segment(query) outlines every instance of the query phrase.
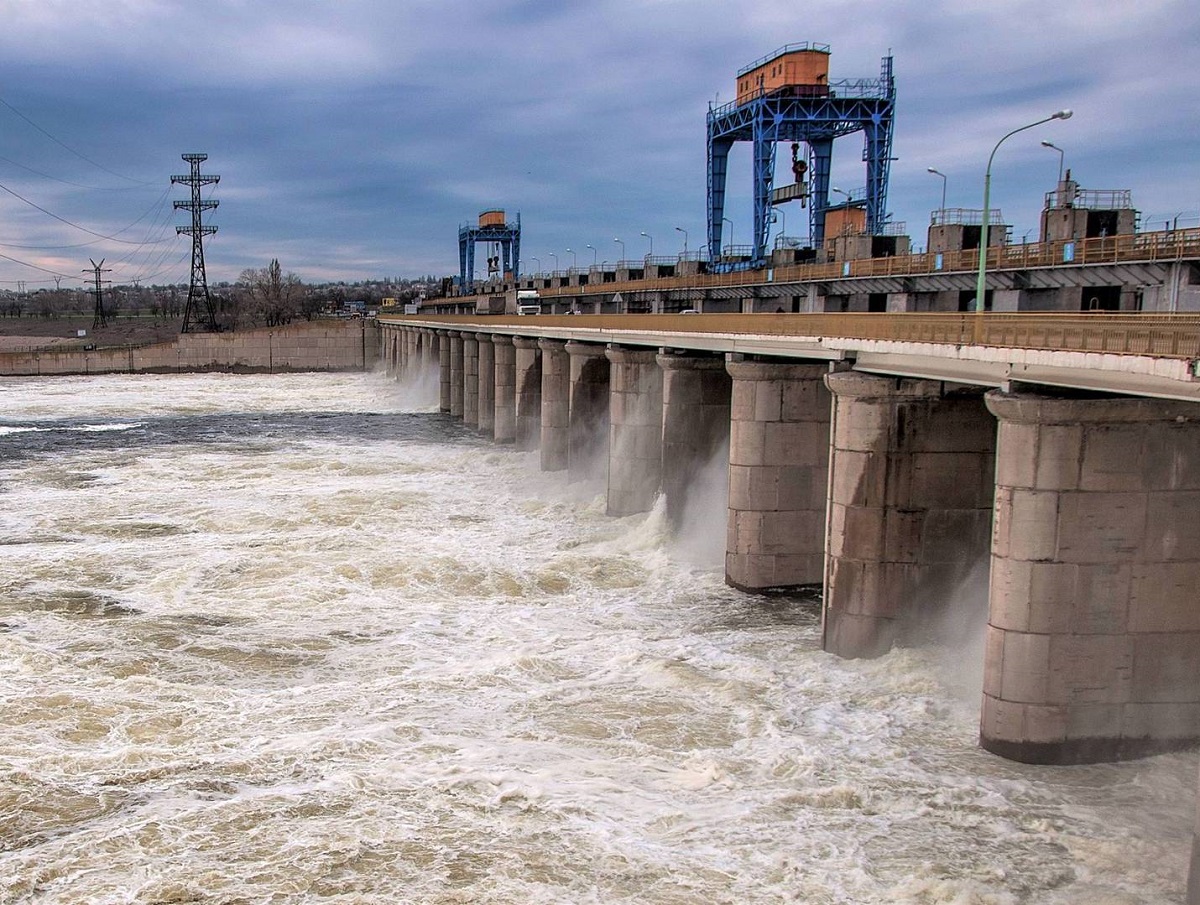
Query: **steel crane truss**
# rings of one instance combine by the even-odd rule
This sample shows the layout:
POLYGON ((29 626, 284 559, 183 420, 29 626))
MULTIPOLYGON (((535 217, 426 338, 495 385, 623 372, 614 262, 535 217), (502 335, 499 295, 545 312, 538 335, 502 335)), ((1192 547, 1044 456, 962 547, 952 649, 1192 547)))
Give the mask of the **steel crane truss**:
POLYGON ((476 226, 462 226, 459 230, 460 262, 460 284, 465 292, 469 292, 474 286, 474 271, 475 245, 480 242, 499 243, 502 250, 502 273, 509 272, 518 273, 520 244, 520 219, 519 213, 516 222, 502 225, 476 226))
POLYGON ((815 93, 789 88, 709 110, 707 122, 708 150, 708 239, 716 271, 761 266, 766 259, 776 144, 780 142, 803 142, 809 147, 810 227, 814 248, 823 245, 833 140, 862 130, 865 134, 864 159, 867 165, 866 196, 867 232, 875 235, 885 222, 886 197, 891 154, 895 95, 891 56, 884 58, 880 80, 847 80, 830 83, 828 92, 815 93), (720 261, 728 153, 736 141, 753 141, 754 230, 752 260, 738 264, 720 261))

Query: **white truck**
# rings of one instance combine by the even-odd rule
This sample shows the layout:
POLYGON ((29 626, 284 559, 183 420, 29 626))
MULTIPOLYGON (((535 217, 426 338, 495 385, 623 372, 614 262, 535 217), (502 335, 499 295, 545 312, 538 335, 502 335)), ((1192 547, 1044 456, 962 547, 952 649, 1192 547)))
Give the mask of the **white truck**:
POLYGON ((537 290, 518 290, 516 294, 517 315, 537 315, 541 313, 541 304, 537 290))

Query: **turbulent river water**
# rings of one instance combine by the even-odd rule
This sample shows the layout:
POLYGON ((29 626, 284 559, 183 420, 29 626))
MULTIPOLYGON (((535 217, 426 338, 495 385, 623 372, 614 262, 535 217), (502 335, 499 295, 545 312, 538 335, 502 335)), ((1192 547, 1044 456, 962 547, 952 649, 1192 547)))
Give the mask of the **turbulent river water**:
POLYGON ((0 903, 900 903, 1124 905, 1182 901, 1198 757, 1184 753, 1117 765, 1046 769, 1007 762, 977 748, 979 657, 974 649, 899 650, 877 661, 842 661, 820 651, 818 610, 811 600, 762 600, 727 589, 722 578, 723 511, 697 514, 690 544, 667 536, 663 513, 608 519, 599 490, 538 472, 537 455, 498 447, 436 411, 427 391, 376 374, 276 376, 182 375, 0 380, 0 903))

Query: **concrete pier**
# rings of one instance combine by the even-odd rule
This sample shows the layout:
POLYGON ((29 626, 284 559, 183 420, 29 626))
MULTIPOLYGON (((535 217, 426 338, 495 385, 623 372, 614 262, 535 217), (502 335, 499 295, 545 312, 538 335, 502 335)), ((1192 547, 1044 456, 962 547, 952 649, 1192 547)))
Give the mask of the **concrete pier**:
POLYGON ((495 415, 495 348, 491 334, 479 333, 477 337, 478 345, 478 411, 477 426, 481 433, 490 436, 494 435, 495 415))
POLYGON ((439 354, 440 332, 426 329, 422 331, 424 340, 424 369, 427 374, 432 374, 436 373, 439 367, 439 354))
POLYGON ((543 471, 567 470, 569 451, 571 377, 571 363, 564 341, 542 339, 537 342, 541 352, 542 364, 540 436, 540 466, 543 471))
POLYGON ((993 391, 987 394, 987 405, 999 421, 989 617, 980 741, 986 749, 1015 760, 1037 763, 1075 763, 1107 761, 1184 747, 1200 741, 1200 497, 1200 413, 1192 403, 1092 395, 1059 396, 993 391))
POLYGON ((514 441, 517 449, 526 451, 538 448, 541 429, 542 355, 536 339, 513 336, 515 352, 515 414, 514 441))
POLYGON ((1189 873, 1186 894, 1186 905, 1200 905, 1200 795, 1197 795, 1197 806, 1196 829, 1193 835, 1189 873))
POLYGON ((568 475, 570 481, 580 481, 604 476, 608 454, 610 369, 604 345, 568 341, 565 348, 570 358, 570 398, 568 444, 568 475))
POLYGON ((462 334, 457 331, 449 331, 450 349, 449 364, 451 401, 450 412, 453 417, 462 418, 464 409, 464 347, 462 334))
POLYGON ((845 657, 868 657, 883 654, 895 643, 917 644, 923 641, 956 641, 965 636, 973 613, 981 627, 986 617, 986 581, 973 590, 964 586, 973 569, 986 576, 991 533, 996 423, 983 401, 983 390, 934 381, 892 378, 845 371, 826 375, 825 382, 834 395, 824 608, 824 649, 845 657))
POLYGON ((732 380, 728 529, 726 553, 726 582, 746 591, 766 592, 818 585, 823 580, 825 511, 830 437, 831 397, 822 380, 828 368, 823 364, 794 364, 730 360, 726 366, 732 380))
POLYGON ((495 351, 494 368, 494 438, 497 442, 508 443, 513 441, 515 435, 516 419, 516 392, 515 349, 511 336, 497 334, 492 337, 495 351))
POLYGON ((621 516, 651 510, 661 483, 663 406, 662 399, 663 373, 658 365, 655 351, 642 349, 623 349, 609 346, 606 353, 610 365, 609 398, 610 427, 608 454, 607 514, 621 516))
POLYGON ((451 344, 449 331, 437 331, 438 345, 439 402, 439 409, 443 412, 450 412, 452 395, 451 388, 451 344))
POLYGON ((419 349, 418 342, 419 338, 418 331, 414 328, 405 331, 406 342, 405 363, 405 369, 408 377, 416 376, 419 372, 419 349))
POLYGON ((719 464, 727 474, 732 382, 723 357, 695 354, 661 353, 656 360, 663 373, 662 476, 661 485, 665 497, 669 522, 677 528, 683 523, 690 493, 701 472, 719 459, 719 464))
POLYGON ((479 381, 478 334, 463 332, 463 420, 466 425, 477 429, 479 421, 479 381))

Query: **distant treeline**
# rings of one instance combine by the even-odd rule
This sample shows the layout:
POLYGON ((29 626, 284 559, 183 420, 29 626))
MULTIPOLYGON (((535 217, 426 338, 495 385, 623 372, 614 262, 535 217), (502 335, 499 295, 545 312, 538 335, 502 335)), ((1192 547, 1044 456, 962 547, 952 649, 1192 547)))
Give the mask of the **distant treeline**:
MULTIPOLYGON (((220 324, 226 329, 260 326, 280 326, 302 318, 308 320, 347 308, 351 302, 364 302, 367 308, 377 308, 385 298, 395 298, 399 304, 411 301, 439 284, 434 277, 420 280, 377 280, 345 283, 305 284, 295 273, 285 272, 275 258, 265 268, 244 270, 236 283, 222 282, 209 287, 220 324)), ((188 285, 154 286, 147 287, 119 285, 105 288, 103 292, 104 309, 108 317, 150 317, 166 320, 182 317, 188 293, 188 285)), ((52 319, 93 315, 96 301, 91 293, 78 289, 41 289, 26 293, 0 292, 0 316, 52 319)))

